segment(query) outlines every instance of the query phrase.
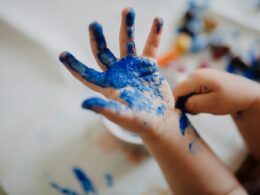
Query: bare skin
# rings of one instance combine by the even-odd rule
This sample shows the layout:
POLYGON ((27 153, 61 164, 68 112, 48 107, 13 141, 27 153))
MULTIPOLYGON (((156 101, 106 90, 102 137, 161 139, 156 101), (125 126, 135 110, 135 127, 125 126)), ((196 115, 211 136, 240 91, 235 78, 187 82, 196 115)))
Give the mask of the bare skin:
MULTIPOLYGON (((88 87, 104 95, 109 101, 102 98, 88 99, 83 103, 83 107, 103 115, 109 119, 125 128, 138 134, 142 139, 146 147, 158 162, 166 178, 173 193, 180 194, 247 194, 232 174, 212 152, 207 146, 188 122, 184 129, 184 133, 180 131, 180 127, 179 123, 181 114, 179 110, 175 109, 175 101, 168 83, 162 76, 159 71, 155 60, 161 34, 161 19, 155 18, 142 55, 137 56, 137 52, 133 44, 134 38, 132 34, 133 28, 129 22, 127 23, 126 18, 131 18, 132 9, 127 8, 122 11, 122 19, 120 31, 120 58, 113 59, 111 63, 108 58, 102 61, 99 57, 104 50, 104 43, 100 46, 99 44, 101 35, 94 32, 93 28, 90 28, 90 41, 93 54, 97 62, 104 72, 99 73, 94 70, 89 68, 78 61, 70 54, 63 52, 60 57, 65 66, 74 76, 88 87), (126 80, 116 80, 123 86, 113 85, 113 77, 118 73, 117 69, 121 69, 122 66, 130 69, 134 66, 139 68, 133 70, 134 74, 130 71, 126 80), (150 70, 141 75, 143 68, 150 70), (135 92, 134 94, 128 93, 126 97, 124 92, 135 92), (145 63, 139 67, 140 61, 145 63), (138 85, 132 84, 138 81, 138 85), (129 42, 131 47, 129 52, 129 42), (155 90, 157 95, 153 95, 155 90), (108 61, 109 63, 105 64, 103 63, 108 61), (102 78, 100 81, 96 78, 102 78)), ((124 75, 129 69, 123 69, 127 71, 120 72, 120 76, 124 75)))
POLYGON ((181 96, 195 92, 198 95, 191 96, 186 103, 186 109, 192 113, 210 113, 220 115, 227 114, 231 114, 251 153, 260 160, 260 130, 260 124, 259 120, 260 112, 260 85, 255 82, 239 76, 219 71, 207 69, 203 69, 197 71, 190 75, 191 76, 177 86, 174 92, 175 99, 177 99, 181 96))

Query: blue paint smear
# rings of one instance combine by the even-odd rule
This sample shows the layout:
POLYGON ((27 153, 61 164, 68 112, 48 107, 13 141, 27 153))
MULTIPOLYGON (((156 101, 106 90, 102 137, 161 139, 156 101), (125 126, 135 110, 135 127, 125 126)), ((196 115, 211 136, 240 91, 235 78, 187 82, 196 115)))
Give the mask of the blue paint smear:
POLYGON ((103 108, 108 108, 112 109, 118 113, 123 110, 122 105, 115 101, 111 100, 107 101, 101 98, 95 97, 91 98, 90 98, 86 100, 82 103, 82 107, 86 109, 92 109, 96 107, 103 108))
POLYGON ((62 52, 60 56, 60 60, 64 65, 81 75, 82 78, 89 82, 99 86, 104 86, 105 80, 105 74, 103 73, 97 72, 96 70, 89 68, 79 61, 71 54, 68 52, 62 52))
POLYGON ((79 194, 68 188, 64 188, 60 186, 56 183, 52 182, 54 183, 51 183, 51 187, 53 188, 62 194, 67 195, 79 195, 79 194))
POLYGON ((157 106, 156 114, 157 116, 164 115, 165 109, 166 111, 166 106, 162 104, 158 107, 157 106))
MULTIPOLYGON (((76 178, 80 184, 83 192, 83 194, 91 194, 96 195, 98 194, 96 189, 92 182, 88 177, 80 168, 76 167, 74 167, 73 170, 73 172, 76 178)), ((58 184, 52 181, 51 186, 53 188, 62 194, 67 195, 80 195, 80 193, 76 192, 73 190, 69 188, 62 187, 58 184)))
POLYGON ((114 179, 112 175, 108 173, 105 175, 105 177, 107 186, 109 187, 113 187, 114 183, 114 179))
POLYGON ((107 48, 107 44, 105 38, 103 34, 103 30, 101 25, 97 22, 94 22, 89 25, 89 29, 92 31, 95 38, 96 43, 97 47, 98 53, 97 55, 99 60, 106 66, 111 66, 116 60, 116 58, 111 51, 107 48))
POLYGON ((80 168, 76 167, 73 170, 75 176, 78 180, 81 185, 82 188, 85 193, 93 192, 91 193, 96 194, 97 194, 97 191, 95 187, 92 182, 84 172, 80 168))
MULTIPOLYGON (((116 62, 105 71, 101 73, 89 68, 77 60, 72 54, 66 52, 61 54, 60 58, 63 63, 71 69, 81 75, 85 80, 101 87, 110 87, 116 89, 121 89, 120 96, 127 103, 129 107, 138 110, 142 110, 148 112, 153 112, 158 115, 164 115, 165 105, 155 106, 151 100, 151 98, 156 98, 163 99, 162 95, 160 91, 160 87, 165 80, 161 74, 159 73, 159 69, 156 63, 147 58, 138 57, 134 56, 127 56, 116 62), (147 85, 144 83, 150 83, 147 85)), ((93 99, 90 101, 84 102, 82 106, 85 108, 90 109, 96 105, 100 107, 109 107, 118 108, 120 104, 116 104, 112 102, 106 102, 99 99, 93 99)))
POLYGON ((190 142, 189 145, 189 150, 192 154, 193 151, 192 150, 193 142, 190 142))
POLYGON ((135 51, 134 53, 135 49, 135 43, 131 41, 127 43, 127 51, 128 55, 134 55, 135 51))
POLYGON ((134 31, 134 27, 135 15, 134 9, 130 8, 126 16, 126 20, 127 34, 129 38, 133 38, 134 31))
POLYGON ((182 112, 180 115, 179 124, 181 133, 184 137, 186 129, 188 126, 189 125, 189 121, 185 113, 182 112))

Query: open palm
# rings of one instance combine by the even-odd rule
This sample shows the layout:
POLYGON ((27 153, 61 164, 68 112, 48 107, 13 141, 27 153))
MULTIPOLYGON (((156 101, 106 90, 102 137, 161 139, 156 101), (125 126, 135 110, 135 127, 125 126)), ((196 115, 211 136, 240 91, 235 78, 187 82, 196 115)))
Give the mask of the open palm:
POLYGON ((122 18, 120 34, 120 52, 121 58, 117 59, 107 47, 103 32, 101 25, 96 22, 92 23, 89 27, 91 47, 96 60, 104 72, 99 72, 89 68, 80 62, 71 54, 67 52, 61 52, 60 59, 72 74, 78 79, 93 90, 101 93, 109 99, 97 98, 91 98, 84 101, 82 105, 83 107, 102 114, 112 121, 117 123, 123 127, 140 134, 140 129, 144 130, 151 129, 159 129, 164 121, 174 109, 174 100, 169 85, 161 74, 155 59, 159 43, 163 21, 159 18, 155 18, 148 38, 142 56, 137 56, 134 41, 134 23, 135 15, 134 10, 130 8, 125 8, 122 13, 122 18))

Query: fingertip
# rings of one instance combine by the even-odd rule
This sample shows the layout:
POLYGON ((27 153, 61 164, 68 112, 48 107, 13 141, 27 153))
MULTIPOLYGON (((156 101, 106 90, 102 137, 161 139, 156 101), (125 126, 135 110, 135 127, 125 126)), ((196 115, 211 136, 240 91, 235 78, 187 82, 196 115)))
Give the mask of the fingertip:
POLYGON ((163 27, 164 23, 164 20, 160 17, 155 17, 154 20, 156 33, 158 34, 162 32, 163 27))
POLYGON ((129 14, 135 15, 135 12, 133 8, 131 7, 127 7, 123 9, 121 13, 122 16, 125 16, 129 14))
POLYGON ((66 61, 66 59, 70 56, 71 56, 73 55, 68 52, 68 51, 65 51, 61 52, 59 56, 59 60, 62 62, 66 61))
POLYGON ((93 22, 89 24, 89 30, 95 33, 102 32, 103 32, 102 26, 99 22, 95 21, 93 21, 93 22))
POLYGON ((93 97, 95 98, 91 98, 87 99, 84 101, 83 102, 81 106, 83 107, 81 108, 92 110, 96 107, 103 108, 106 106, 106 101, 100 98, 93 97))

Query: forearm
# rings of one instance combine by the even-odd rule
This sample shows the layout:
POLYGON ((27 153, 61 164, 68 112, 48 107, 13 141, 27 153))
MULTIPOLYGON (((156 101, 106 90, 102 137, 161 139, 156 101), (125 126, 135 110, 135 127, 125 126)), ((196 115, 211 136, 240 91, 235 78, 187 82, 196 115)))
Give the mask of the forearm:
MULTIPOLYGON (((260 160, 260 149, 259 151, 260 145, 260 141, 259 143, 260 137, 260 93, 257 94, 259 94, 256 98, 254 102, 251 107, 243 111, 232 114, 233 119, 236 124, 246 143, 250 151, 254 156, 260 160)), ((260 91, 260 88, 257 89, 260 91)))
POLYGON ((164 128, 170 129, 162 132, 165 132, 160 138, 153 140, 143 137, 142 138, 146 147, 158 162, 172 190, 176 194, 246 194, 246 193, 232 174, 212 152, 197 134, 190 124, 186 127, 185 131, 180 131, 179 122, 180 117, 178 112, 174 112, 169 120, 165 122, 164 128))

